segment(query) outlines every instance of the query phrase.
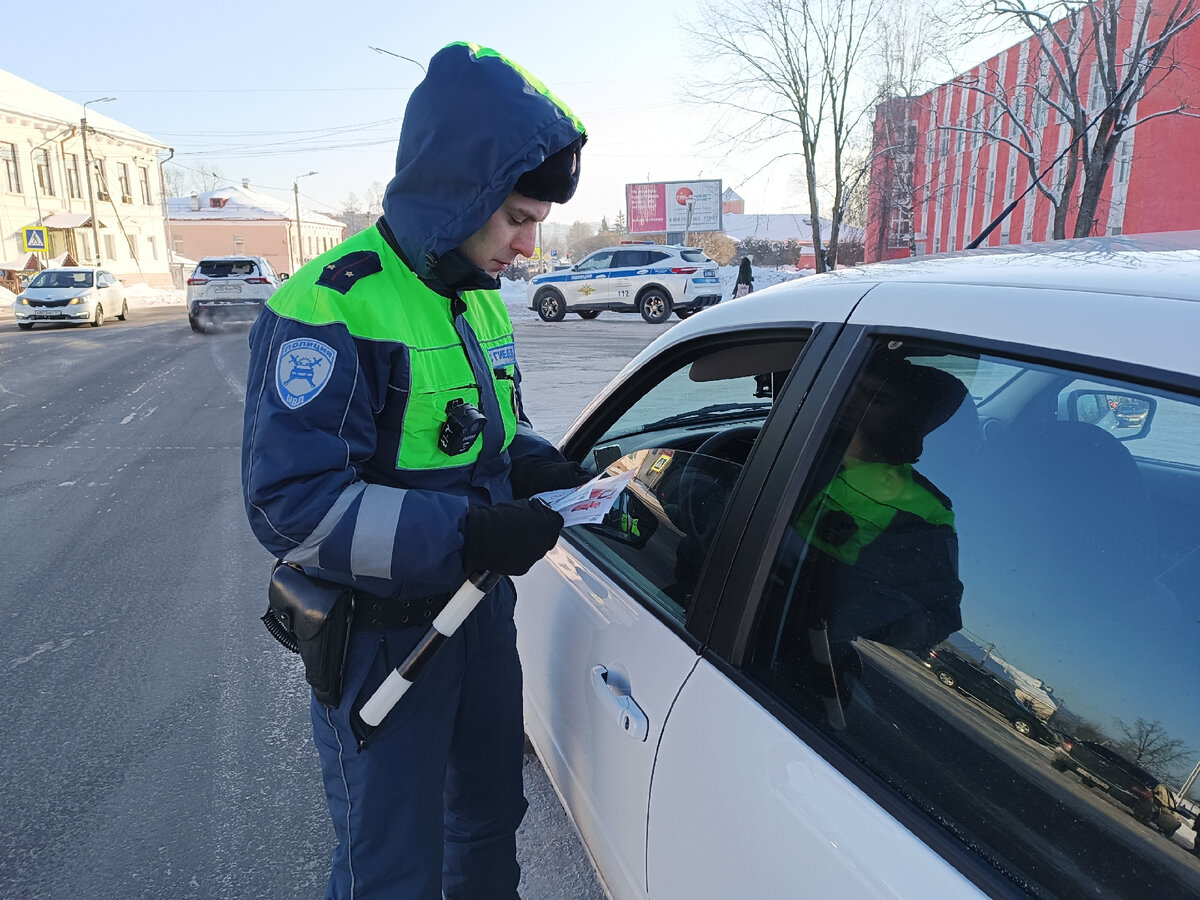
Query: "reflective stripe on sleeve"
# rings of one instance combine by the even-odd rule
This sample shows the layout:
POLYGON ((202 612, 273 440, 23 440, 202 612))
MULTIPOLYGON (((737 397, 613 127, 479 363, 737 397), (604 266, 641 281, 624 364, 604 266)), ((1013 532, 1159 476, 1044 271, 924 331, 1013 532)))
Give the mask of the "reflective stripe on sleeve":
POLYGON ((391 579, 392 567, 396 535, 401 511, 407 491, 381 485, 368 484, 362 498, 353 533, 350 562, 352 575, 391 579))
POLYGON ((366 482, 357 481, 346 488, 307 539, 287 554, 284 561, 302 566, 319 567, 319 552, 321 543, 325 540, 345 515, 349 508, 367 488, 366 482))

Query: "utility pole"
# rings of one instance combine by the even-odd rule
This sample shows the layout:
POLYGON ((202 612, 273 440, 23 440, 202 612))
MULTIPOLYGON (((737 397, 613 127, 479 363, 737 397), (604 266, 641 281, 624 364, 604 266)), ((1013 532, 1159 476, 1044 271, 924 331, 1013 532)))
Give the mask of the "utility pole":
POLYGON ((87 123, 87 106, 94 103, 109 102, 116 100, 116 97, 103 97, 82 103, 83 113, 81 121, 81 130, 90 215, 94 251, 95 265, 99 266, 101 262, 101 257, 95 208, 92 177, 92 164, 88 154, 87 141, 88 128, 87 123))
MULTIPOLYGON (((319 173, 314 170, 304 174, 296 176, 293 183, 295 205, 298 260, 301 267, 304 263, 304 257, 301 230, 301 217, 299 201, 298 184, 299 178, 311 176, 319 173)), ((293 275, 298 267, 293 265, 293 275)))

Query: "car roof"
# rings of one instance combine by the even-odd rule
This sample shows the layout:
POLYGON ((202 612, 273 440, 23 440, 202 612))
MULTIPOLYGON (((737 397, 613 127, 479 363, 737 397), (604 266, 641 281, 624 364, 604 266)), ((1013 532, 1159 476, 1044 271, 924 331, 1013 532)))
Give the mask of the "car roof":
POLYGON ((799 326, 819 322, 846 322, 942 331, 1019 344, 1034 343, 1066 351, 1129 360, 1144 365, 1200 375, 1200 358, 1190 337, 1200 326, 1200 304, 1176 302, 1200 300, 1200 232, 1182 232, 1152 236, 1093 238, 975 250, 854 267, 779 283, 717 305, 672 327, 638 355, 631 368, 669 346, 703 335, 757 327, 799 326), (962 285, 1017 289, 992 292, 961 291, 962 285), (913 285, 929 285, 915 294, 913 285))
POLYGON ((590 256, 595 253, 608 251, 623 250, 655 250, 678 251, 686 249, 693 250, 699 250, 699 248, 687 247, 683 247, 676 245, 647 244, 639 242, 633 242, 622 244, 598 248, 585 255, 590 256))

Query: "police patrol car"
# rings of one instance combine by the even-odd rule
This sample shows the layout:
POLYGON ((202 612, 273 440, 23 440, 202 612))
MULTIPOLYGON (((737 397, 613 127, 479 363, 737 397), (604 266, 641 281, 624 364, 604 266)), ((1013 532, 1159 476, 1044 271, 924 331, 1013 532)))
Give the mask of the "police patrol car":
POLYGON ((648 323, 657 324, 666 321, 673 310, 681 320, 702 308, 718 303, 722 297, 717 264, 698 249, 638 242, 625 242, 621 245, 597 250, 569 269, 536 275, 528 286, 530 306, 545 322, 560 322, 567 312, 577 313, 583 319, 595 319, 601 311, 639 312, 648 323))

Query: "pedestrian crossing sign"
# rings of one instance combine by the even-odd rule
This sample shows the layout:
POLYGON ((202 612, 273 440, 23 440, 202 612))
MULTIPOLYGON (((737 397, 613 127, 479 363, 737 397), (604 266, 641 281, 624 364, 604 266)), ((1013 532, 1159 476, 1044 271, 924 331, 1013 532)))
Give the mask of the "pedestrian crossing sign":
POLYGON ((39 226, 31 226, 22 229, 22 238, 25 252, 46 252, 47 248, 47 228, 39 226))

